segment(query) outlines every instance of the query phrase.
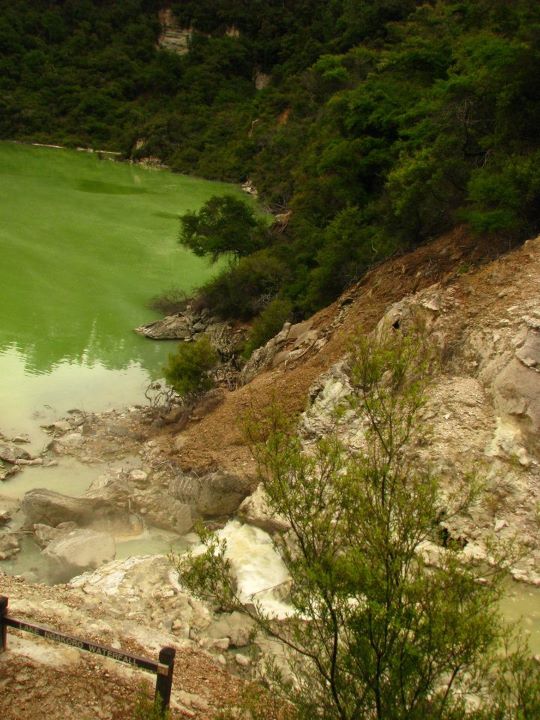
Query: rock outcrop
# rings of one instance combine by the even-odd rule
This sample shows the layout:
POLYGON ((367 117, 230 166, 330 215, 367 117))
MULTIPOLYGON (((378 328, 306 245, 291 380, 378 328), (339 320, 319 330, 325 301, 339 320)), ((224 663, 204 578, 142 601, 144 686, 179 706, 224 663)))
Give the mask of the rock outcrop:
POLYGON ((220 471, 214 471, 200 477, 192 474, 180 474, 171 480, 169 487, 170 494, 176 499, 193 507, 196 513, 205 518, 218 517, 234 513, 251 490, 249 481, 239 476, 230 474, 220 471))
POLYGON ((126 510, 122 511, 112 504, 108 497, 84 497, 76 498, 68 496, 46 489, 35 489, 26 493, 21 504, 28 525, 42 524, 54 527, 66 522, 73 522, 80 526, 90 526, 106 529, 124 530, 129 533, 141 525, 134 516, 126 510))
POLYGON ((207 335, 214 346, 220 351, 224 353, 230 352, 231 348, 238 346, 245 334, 245 330, 235 330, 230 324, 210 315, 207 310, 193 311, 189 306, 184 310, 138 327, 134 331, 150 339, 157 340, 173 340, 190 342, 197 339, 203 334, 207 335))
POLYGON ((269 533, 280 532, 286 532, 290 527, 286 519, 271 512, 269 508, 266 494, 262 484, 259 484, 255 492, 245 499, 240 506, 237 513, 244 521, 269 533))
MULTIPOLYGON (((422 324, 427 336, 440 353, 442 364, 429 385, 423 417, 430 427, 429 442, 420 452, 423 461, 432 467, 447 488, 455 488, 473 474, 483 480, 484 492, 467 513, 447 522, 449 534, 467 543, 476 558, 487 558, 487 543, 497 537, 522 548, 523 557, 513 566, 513 576, 540 585, 540 537, 536 515, 540 502, 540 242, 540 238, 527 243, 520 253, 528 256, 528 263, 517 274, 513 270, 514 257, 510 255, 475 275, 461 277, 450 285, 437 284, 409 296, 387 308, 374 333, 407 333, 413 325, 422 324)), ((302 429, 308 443, 336 427, 335 409, 350 392, 347 363, 342 361, 335 364, 312 388, 309 407, 302 419, 302 429)), ((362 448, 363 418, 349 410, 341 421, 339 431, 345 443, 352 449, 362 448)))
POLYGON ((95 568, 114 559, 116 549, 113 537, 109 534, 86 529, 79 529, 69 531, 54 539, 48 545, 42 553, 49 559, 58 565, 60 570, 65 571, 70 578, 78 571, 95 568))
POLYGON ((159 11, 159 19, 161 26, 161 33, 158 40, 159 47, 181 55, 189 53, 189 44, 193 31, 189 28, 181 28, 175 18, 171 8, 164 8, 159 11))

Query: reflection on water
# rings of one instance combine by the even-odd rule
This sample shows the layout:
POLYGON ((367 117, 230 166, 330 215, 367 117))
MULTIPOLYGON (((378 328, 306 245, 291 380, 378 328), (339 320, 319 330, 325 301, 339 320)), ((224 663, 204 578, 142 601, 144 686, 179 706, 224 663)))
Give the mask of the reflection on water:
MULTIPOLYGON (((8 436, 25 433, 31 437, 33 450, 37 451, 49 439, 40 431, 40 425, 49 424, 66 414, 68 410, 76 408, 88 412, 100 411, 110 408, 121 407, 129 403, 144 400, 144 392, 150 380, 150 372, 140 363, 130 363, 122 369, 111 369, 98 362, 87 364, 69 361, 59 362, 50 368, 48 373, 29 373, 26 368, 26 357, 15 350, 8 350, 0 354, 0 395, 2 402, 2 415, 0 419, 0 430, 8 436)), ((164 358, 167 348, 155 345, 164 358)), ((159 368, 163 361, 159 360, 157 364, 159 368)))
POLYGON ((183 212, 197 208, 213 194, 231 190, 230 186, 114 162, 101 162, 90 154, 0 143, 0 196, 2 200, 2 223, 0 227, 0 245, 2 253, 2 281, 0 285, 0 352, 15 348, 24 359, 25 373, 48 373, 56 364, 68 361, 88 366, 98 363, 109 369, 123 369, 134 363, 153 369, 162 357, 148 342, 133 333, 133 328, 155 316, 145 307, 149 299, 164 289, 175 286, 188 291, 208 278, 213 271, 208 262, 184 250, 177 241, 179 227, 177 219, 183 212))
POLYGON ((25 493, 35 488, 43 488, 74 497, 79 497, 84 494, 90 485, 103 471, 102 466, 92 466, 86 465, 70 457, 63 457, 60 464, 47 467, 28 467, 21 473, 0 484, 0 496, 15 499, 22 499, 25 493))
POLYGON ((133 328, 156 317, 147 307, 148 300, 166 288, 177 287, 188 291, 205 280, 213 270, 206 261, 182 249, 177 242, 179 214, 197 208, 213 194, 232 190, 229 186, 113 162, 102 162, 92 154, 0 143, 0 171, 2 280, 0 284, 0 430, 6 434, 25 432, 36 435, 38 425, 75 407, 91 411, 140 402, 148 382, 158 376, 172 345, 154 343, 135 334, 133 328))

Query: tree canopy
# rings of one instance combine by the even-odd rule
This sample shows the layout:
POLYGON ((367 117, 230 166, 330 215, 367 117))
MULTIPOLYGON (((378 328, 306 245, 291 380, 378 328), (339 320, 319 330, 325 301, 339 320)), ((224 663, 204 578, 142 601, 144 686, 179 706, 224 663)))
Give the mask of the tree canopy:
MULTIPOLYGON (((179 56, 158 46, 160 0, 132 0, 120 2, 0 0, 0 138, 58 142, 120 150, 133 159, 157 155, 174 170, 237 182, 251 178, 265 204, 276 212, 293 211, 286 227, 263 243, 274 264, 287 267, 277 292, 299 318, 329 302, 376 261, 427 240, 465 221, 475 231, 517 242, 540 231, 540 4, 535 0, 286 0, 209 0, 177 2, 168 5, 188 37, 188 52, 179 56)), ((234 253, 243 256, 262 247, 240 233, 234 253)), ((188 234, 197 250, 214 252, 208 236, 188 234)), ((260 310, 275 298, 264 290, 257 303, 260 310)), ((216 228, 218 254, 229 241, 216 228)))
POLYGON ((231 195, 224 195, 211 197, 198 212, 185 213, 181 218, 180 243, 200 256, 210 256, 214 263, 221 255, 233 255, 237 257, 242 257, 250 254, 261 248, 264 242, 266 223, 261 219, 256 217, 254 210, 243 201, 231 195))

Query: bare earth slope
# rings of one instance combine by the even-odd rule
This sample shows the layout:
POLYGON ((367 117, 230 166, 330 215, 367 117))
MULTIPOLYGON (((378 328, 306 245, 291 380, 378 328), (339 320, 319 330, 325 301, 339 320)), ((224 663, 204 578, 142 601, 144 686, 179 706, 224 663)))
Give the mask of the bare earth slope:
POLYGON ((255 474, 253 464, 243 439, 241 418, 247 413, 257 416, 275 399, 291 414, 308 410, 303 424, 308 434, 325 431, 325 417, 331 410, 330 398, 337 397, 346 380, 334 366, 343 357, 353 336, 360 332, 368 332, 384 323, 401 332, 412 319, 421 319, 441 356, 441 367, 430 388, 427 415, 433 430, 433 442, 424 454, 448 485, 475 472, 486 486, 481 500, 449 530, 469 542, 469 553, 482 555, 486 538, 494 533, 523 545, 524 558, 514 566, 514 577, 540 584, 540 539, 538 529, 540 492, 540 238, 528 241, 520 248, 501 254, 502 247, 473 239, 461 228, 429 245, 379 266, 335 303, 299 326, 287 327, 258 354, 253 367, 260 372, 238 390, 227 394, 223 404, 175 437, 169 449, 186 469, 226 468, 237 473, 255 474))
MULTIPOLYGON (((178 440, 179 459, 186 469, 212 466, 253 472, 251 457, 243 440, 241 418, 248 412, 258 412, 275 399, 290 413, 299 413, 305 409, 308 391, 319 375, 343 356, 353 336, 358 333, 371 331, 391 305, 405 297, 438 282, 447 287, 463 280, 462 273, 489 262, 501 252, 501 246, 489 241, 472 238, 463 228, 457 230, 411 253, 384 263, 374 269, 337 301, 302 324, 305 336, 309 334, 297 355, 295 346, 301 338, 292 338, 281 350, 294 350, 291 358, 285 353, 275 358, 280 364, 259 374, 250 382, 236 391, 227 393, 225 402, 213 412, 183 432, 178 440)), ((521 260, 517 256, 514 262, 514 267, 519 266, 521 260)), ((486 286, 486 291, 489 296, 493 289, 486 286)), ((513 278, 514 272, 510 270, 509 277, 513 278)))

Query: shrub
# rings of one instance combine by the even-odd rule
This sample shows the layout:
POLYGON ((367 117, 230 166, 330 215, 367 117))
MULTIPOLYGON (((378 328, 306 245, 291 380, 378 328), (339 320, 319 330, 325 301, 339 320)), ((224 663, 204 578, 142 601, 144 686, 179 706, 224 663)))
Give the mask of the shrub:
POLYGON ((171 387, 186 401, 213 387, 211 372, 218 362, 219 358, 217 353, 205 335, 192 343, 184 343, 179 345, 176 353, 169 355, 167 365, 164 369, 165 378, 171 387))
POLYGON ((196 303, 197 307, 206 306, 223 318, 236 317, 246 321, 259 314, 277 294, 285 279, 290 274, 287 266, 267 250, 263 250, 230 265, 227 269, 204 285, 199 291, 196 303))
POLYGON ((175 288, 168 289, 161 294, 152 298, 149 303, 149 307, 153 310, 168 315, 180 312, 185 309, 189 299, 188 294, 183 290, 175 288))
POLYGON ((244 352, 245 357, 249 357, 254 350, 262 346, 276 334, 280 331, 285 321, 290 317, 292 310, 292 303, 285 299, 275 298, 262 312, 255 320, 249 334, 244 352))

